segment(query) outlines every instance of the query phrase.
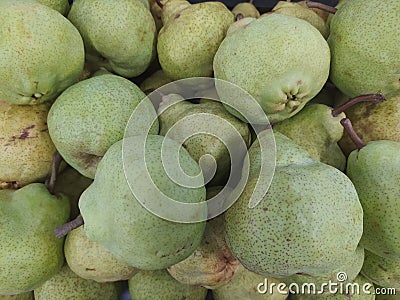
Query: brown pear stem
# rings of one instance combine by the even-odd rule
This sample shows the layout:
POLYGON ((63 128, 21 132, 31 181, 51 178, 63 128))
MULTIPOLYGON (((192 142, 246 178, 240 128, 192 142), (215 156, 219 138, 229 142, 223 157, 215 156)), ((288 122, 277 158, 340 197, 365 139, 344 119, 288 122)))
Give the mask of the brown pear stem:
POLYGON ((330 13, 333 14, 335 14, 337 12, 337 8, 321 3, 313 1, 306 1, 307 7, 310 8, 317 8, 330 13))
POLYGON ((238 13, 235 17, 236 22, 237 21, 240 20, 244 18, 244 15, 242 13, 238 13))
POLYGON ((340 122, 358 149, 360 149, 366 146, 366 145, 363 141, 358 135, 355 131, 349 118, 343 118, 340 122))
POLYGON ((68 233, 84 224, 84 223, 83 219, 81 215, 78 215, 75 219, 58 227, 54 230, 55 234, 58 238, 62 238, 68 234, 68 233))
POLYGON ((57 175, 59 168, 60 165, 63 159, 62 158, 58 151, 56 151, 53 156, 53 158, 51 174, 50 178, 46 183, 47 188, 52 195, 54 195, 55 183, 56 183, 57 175))
POLYGON ((253 4, 254 0, 249 0, 249 3, 252 4, 253 4))
POLYGON ((352 98, 345 103, 332 110, 332 115, 335 117, 345 111, 352 106, 358 103, 363 102, 373 102, 378 103, 382 102, 386 100, 381 94, 364 94, 366 95, 362 95, 352 98))
POLYGON ((157 5, 162 9, 164 6, 161 2, 161 0, 156 0, 157 5))

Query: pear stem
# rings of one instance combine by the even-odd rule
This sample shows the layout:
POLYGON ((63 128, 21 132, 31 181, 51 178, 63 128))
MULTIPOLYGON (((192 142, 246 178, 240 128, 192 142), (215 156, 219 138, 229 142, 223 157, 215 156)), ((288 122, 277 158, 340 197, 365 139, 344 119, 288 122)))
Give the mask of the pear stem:
POLYGON ((55 234, 58 238, 62 238, 68 234, 68 233, 84 224, 84 223, 83 219, 81 215, 78 215, 75 219, 58 227, 54 230, 55 234))
POLYGON ((253 4, 254 0, 249 0, 249 2, 247 3, 253 4))
POLYGON ((373 102, 378 103, 382 102, 386 100, 381 94, 364 94, 366 95, 362 95, 352 98, 345 103, 332 110, 332 114, 335 118, 337 116, 352 106, 358 103, 363 102, 369 102, 369 101, 373 102))
POLYGON ((46 183, 47 188, 52 195, 54 195, 55 183, 56 183, 57 175, 59 168, 60 165, 63 159, 62 158, 58 151, 56 151, 53 156, 53 158, 51 174, 50 178, 46 183))
POLYGON ((161 0, 156 0, 157 5, 162 9, 164 6, 161 2, 161 0))
POLYGON ((360 149, 366 146, 366 145, 363 141, 355 131, 349 118, 343 118, 340 122, 358 149, 360 149))
POLYGON ((313 1, 306 1, 307 7, 310 8, 317 8, 330 13, 333 14, 335 14, 337 12, 337 8, 321 3, 313 1))
POLYGON ((235 17, 236 22, 237 21, 240 20, 244 18, 244 15, 242 13, 238 13, 235 17))
POLYGON ((154 92, 161 96, 162 97, 167 96, 165 94, 160 91, 158 90, 160 89, 156 89, 152 92, 154 92))

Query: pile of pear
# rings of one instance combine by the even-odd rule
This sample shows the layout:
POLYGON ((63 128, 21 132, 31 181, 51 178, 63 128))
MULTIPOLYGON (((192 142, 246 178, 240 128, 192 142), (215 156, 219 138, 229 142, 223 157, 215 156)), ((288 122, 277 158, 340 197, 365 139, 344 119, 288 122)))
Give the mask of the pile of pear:
POLYGON ((52 299, 103 300, 118 299, 127 288, 132 299, 205 299, 211 292, 213 299, 286 299, 290 293, 291 299, 400 299, 396 296, 374 295, 373 287, 393 288, 400 294, 400 24, 400 2, 396 0, 340 0, 335 9, 310 1, 292 2, 280 1, 271 11, 261 14, 251 1, 240 3, 231 10, 219 1, 192 4, 185 0, 77 0, 70 4, 65 0, 0 0, 0 272, 0 299, 52 299), (154 184, 166 195, 179 202, 201 204, 219 194, 228 180, 231 170, 243 172, 232 164, 226 142, 235 144, 238 135, 248 150, 248 180, 238 200, 223 213, 207 221, 180 223, 162 218, 145 209, 132 192, 132 187, 146 194, 154 184), (252 115, 252 105, 240 98, 240 93, 216 82, 215 87, 190 86, 210 96, 190 101, 185 100, 184 89, 175 81, 194 77, 213 77, 240 87, 253 97, 272 124, 258 134, 245 116, 252 115), (338 272, 346 272, 348 283, 371 283, 371 293, 309 295, 288 291, 289 284, 338 282, 338 272), (169 167, 192 176, 202 174, 197 188, 182 187, 169 177, 162 164, 162 148, 173 149, 179 146, 178 163, 169 167), (204 115, 214 115, 212 126, 219 129, 218 139, 203 132, 181 141, 165 136, 172 127, 179 133, 204 125, 204 115), (269 188, 256 207, 249 208, 262 169, 272 164, 276 168, 269 188), (287 284, 283 291, 260 293, 256 287, 265 280, 276 285, 287 284), (216 163, 216 172, 199 163, 203 155, 211 155, 216 163), (157 103, 145 97, 168 83, 157 103), (140 105, 144 111, 126 131, 132 112, 140 105), (140 164, 142 136, 147 136, 143 151, 148 159, 147 169, 140 164), (134 179, 127 183, 123 160, 128 158, 134 168, 128 172, 134 179), (276 151, 275 162, 265 161, 263 151, 276 151), (265 148, 271 131, 274 135, 275 147, 265 148), (153 182, 145 181, 144 172, 149 172, 153 182), (226 130, 228 123, 239 135, 226 130), (171 101, 178 102, 164 110, 171 101), (180 122, 190 117, 190 124, 180 122), (148 119, 154 120, 148 129, 148 119))

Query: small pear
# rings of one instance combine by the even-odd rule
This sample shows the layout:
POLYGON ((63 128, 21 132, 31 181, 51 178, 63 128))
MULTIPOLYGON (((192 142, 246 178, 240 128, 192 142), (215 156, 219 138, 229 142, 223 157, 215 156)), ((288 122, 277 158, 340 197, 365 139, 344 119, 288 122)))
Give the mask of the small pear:
POLYGON ((332 166, 344 172, 346 164, 346 159, 337 142, 340 140, 343 134, 343 127, 339 121, 345 117, 344 112, 334 116, 331 107, 321 104, 308 105, 298 114, 274 125, 274 130, 282 133, 309 152, 312 157, 322 162, 332 166))
POLYGON ((87 238, 82 225, 68 233, 65 241, 64 250, 67 264, 72 271, 81 277, 99 282, 108 282, 126 280, 132 277, 137 271, 135 268, 120 262, 108 251, 99 244, 87 238))
POLYGON ((324 38, 328 38, 329 32, 328 28, 324 20, 313 10, 309 8, 298 3, 293 2, 279 1, 272 10, 272 13, 275 13, 287 15, 302 19, 308 22, 320 31, 324 38))
POLYGON ((1 24, 0 38, 2 45, 0 49, 0 100, 15 104, 37 104, 53 100, 65 89, 78 81, 84 65, 84 47, 82 39, 77 29, 64 17, 56 11, 34 0, 1 0, 0 5, 0 16, 1 24))
POLYGON ((36 289, 34 291, 35 300, 63 300, 67 299, 82 300, 114 300, 118 299, 119 290, 115 283, 101 283, 91 280, 83 279, 70 270, 68 266, 64 265, 60 271, 42 285, 36 289))
POLYGON ((85 47, 86 60, 98 68, 104 67, 111 71, 128 78, 137 76, 143 73, 148 67, 155 57, 156 29, 155 23, 149 8, 149 4, 147 0, 140 1, 134 0, 120 0, 115 2, 96 0, 79 0, 74 2, 68 15, 68 18, 71 22, 79 31, 84 41, 85 47))
MULTIPOLYGON (((204 2, 191 5, 169 17, 160 31, 158 36, 157 51, 160 64, 167 76, 174 80, 195 77, 208 77, 212 76, 213 70, 213 58, 229 27, 234 21, 234 16, 222 2, 204 2)), ((171 0, 174 1, 182 1, 180 0, 171 0)), ((169 1, 165 4, 168 5, 169 1)))
POLYGON ((64 240, 56 237, 53 230, 67 221, 69 217, 69 201, 65 196, 61 195, 56 196, 49 193, 44 184, 38 183, 33 183, 16 190, 0 190, 0 214, 1 218, 0 227, 0 295, 11 295, 31 291, 42 284, 60 270, 63 263, 64 257, 62 248, 64 240))
POLYGON ((0 122, 0 141, 1 145, 0 158, 0 187, 20 187, 33 182, 44 182, 45 179, 51 172, 53 156, 56 151, 55 146, 50 138, 47 125, 47 118, 49 106, 45 104, 30 106, 15 105, 3 102, 0 102, 0 114, 2 118, 0 122))
POLYGON ((141 270, 128 281, 130 294, 132 300, 146 300, 150 299, 171 300, 183 299, 198 300, 206 300, 207 290, 208 289, 191 285, 183 284, 175 280, 166 270, 148 271, 141 270))
POLYGON ((365 260, 361 272, 363 275, 374 283, 387 288, 394 288, 400 291, 400 259, 385 258, 374 254, 372 252, 366 251, 365 254, 365 260))
POLYGON ((241 16, 245 18, 247 17, 258 18, 260 17, 260 13, 256 7, 254 5, 252 0, 248 2, 243 2, 236 4, 232 10, 232 12, 234 15, 236 19, 238 15, 241 14, 241 16))

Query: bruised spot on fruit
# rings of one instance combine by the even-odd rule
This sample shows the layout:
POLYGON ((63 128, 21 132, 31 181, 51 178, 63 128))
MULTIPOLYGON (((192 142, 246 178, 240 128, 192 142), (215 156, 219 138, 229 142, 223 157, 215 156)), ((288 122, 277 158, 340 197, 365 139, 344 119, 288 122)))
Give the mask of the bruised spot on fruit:
POLYGON ((386 268, 379 264, 378 267, 384 271, 387 272, 388 270, 386 268))
POLYGON ((300 106, 296 105, 294 106, 293 106, 290 112, 291 113, 295 111, 295 110, 300 106))
POLYGON ((264 206, 263 211, 268 211, 268 209, 269 208, 265 207, 264 206))
POLYGON ((30 125, 32 126, 27 126, 29 127, 24 128, 22 134, 17 138, 23 140, 29 137, 29 130, 34 128, 36 126, 34 125, 30 125))
POLYGON ((181 16, 180 15, 179 13, 177 14, 176 14, 174 18, 177 19, 181 16))
POLYGON ((96 269, 94 268, 86 268, 86 271, 96 271, 96 269))

